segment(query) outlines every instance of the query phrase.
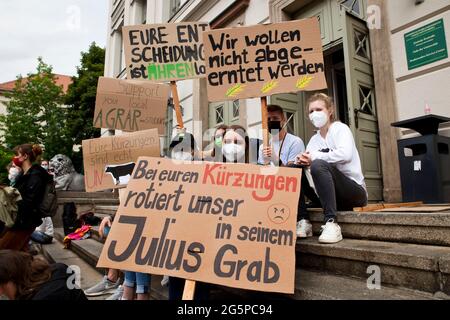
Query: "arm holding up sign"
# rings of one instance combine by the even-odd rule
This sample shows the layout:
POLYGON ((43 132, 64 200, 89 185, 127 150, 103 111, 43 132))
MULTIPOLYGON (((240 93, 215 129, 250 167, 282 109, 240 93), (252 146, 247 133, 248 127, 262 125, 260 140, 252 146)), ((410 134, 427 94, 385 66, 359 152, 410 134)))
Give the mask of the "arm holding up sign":
POLYGON ((267 105, 268 123, 268 127, 271 138, 270 145, 268 146, 263 145, 260 147, 258 163, 263 164, 270 162, 276 166, 286 166, 290 163, 294 163, 296 160, 296 156, 304 151, 305 147, 303 142, 300 138, 288 133, 286 129, 288 123, 290 119, 287 120, 282 108, 279 105, 267 105))

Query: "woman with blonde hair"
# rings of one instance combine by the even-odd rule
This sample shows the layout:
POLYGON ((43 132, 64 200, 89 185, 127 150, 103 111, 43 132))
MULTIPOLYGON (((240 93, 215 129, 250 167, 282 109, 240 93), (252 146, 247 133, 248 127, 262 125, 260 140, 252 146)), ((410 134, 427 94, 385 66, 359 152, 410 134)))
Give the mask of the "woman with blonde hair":
MULTIPOLYGON (((318 130, 307 145, 306 152, 297 155, 296 163, 310 168, 314 187, 324 211, 324 220, 325 224, 322 228, 322 232, 319 238, 320 243, 335 243, 342 240, 341 230, 337 223, 336 210, 350 210, 354 207, 359 207, 367 205, 367 193, 360 159, 351 130, 346 124, 335 120, 335 109, 332 99, 325 94, 316 93, 307 102, 310 121, 318 130)), ((304 201, 303 191, 300 200, 299 221, 297 227, 297 236, 301 238, 312 236, 312 228, 304 201)), ((312 187, 306 179, 302 179, 302 190, 312 187)))
POLYGON ((17 217, 13 227, 5 231, 0 239, 0 249, 27 250, 27 245, 32 233, 42 222, 41 213, 39 209, 44 196, 46 183, 52 178, 37 162, 42 152, 41 146, 35 144, 23 144, 14 148, 15 155, 12 160, 15 166, 20 167, 22 174, 15 180, 15 187, 19 190, 22 200, 18 201, 18 208, 17 217))

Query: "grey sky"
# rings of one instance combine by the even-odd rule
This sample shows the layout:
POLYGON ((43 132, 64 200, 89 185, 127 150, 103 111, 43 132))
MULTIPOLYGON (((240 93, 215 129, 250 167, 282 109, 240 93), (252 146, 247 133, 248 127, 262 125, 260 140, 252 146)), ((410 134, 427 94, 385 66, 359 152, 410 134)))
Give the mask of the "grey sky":
POLYGON ((87 51, 90 43, 94 41, 102 47, 106 47, 108 0, 0 0, 0 83, 16 79, 17 74, 25 76, 36 69, 38 56, 42 56, 45 62, 53 66, 54 73, 72 75, 76 75, 76 66, 80 65, 80 51, 87 51))

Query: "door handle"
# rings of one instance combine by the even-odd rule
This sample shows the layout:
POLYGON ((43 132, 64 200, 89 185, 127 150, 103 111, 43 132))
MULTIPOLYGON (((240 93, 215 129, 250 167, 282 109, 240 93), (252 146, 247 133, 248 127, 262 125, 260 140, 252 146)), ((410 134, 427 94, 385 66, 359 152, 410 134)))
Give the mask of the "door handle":
POLYGON ((356 108, 355 107, 354 112, 355 126, 357 130, 359 127, 359 119, 358 115, 360 111, 360 109, 356 108))

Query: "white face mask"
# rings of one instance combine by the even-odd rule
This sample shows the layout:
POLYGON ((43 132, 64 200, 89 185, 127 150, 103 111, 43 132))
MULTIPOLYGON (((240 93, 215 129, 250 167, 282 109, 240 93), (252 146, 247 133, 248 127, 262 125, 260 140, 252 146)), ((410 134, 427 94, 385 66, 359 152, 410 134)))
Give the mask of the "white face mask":
POLYGON ((43 169, 47 170, 48 172, 48 167, 49 169, 48 165, 41 165, 43 169))
POLYGON ((184 161, 190 161, 192 160, 192 156, 191 153, 187 152, 174 152, 171 154, 171 158, 175 160, 184 161))
POLYGON ((20 175, 21 174, 21 170, 15 167, 11 167, 9 170, 8 178, 11 182, 15 182, 20 175))
POLYGON ((309 116, 310 120, 315 127, 320 129, 326 125, 328 121, 328 117, 326 113, 323 111, 315 111, 309 114, 309 116))
POLYGON ((245 151, 244 146, 233 143, 227 143, 229 144, 224 144, 222 148, 222 152, 225 157, 228 161, 233 162, 243 157, 245 153, 245 151))

